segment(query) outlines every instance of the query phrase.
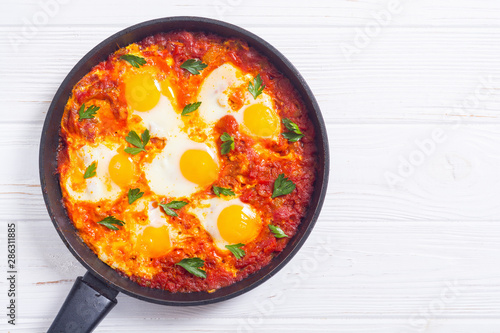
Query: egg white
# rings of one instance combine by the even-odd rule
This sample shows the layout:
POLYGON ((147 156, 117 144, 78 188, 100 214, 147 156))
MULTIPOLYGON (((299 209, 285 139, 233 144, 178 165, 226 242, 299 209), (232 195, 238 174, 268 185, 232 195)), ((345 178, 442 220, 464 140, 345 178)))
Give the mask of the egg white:
POLYGON ((152 110, 142 112, 134 110, 133 114, 139 116, 142 120, 142 125, 149 130, 151 137, 163 138, 166 139, 177 136, 181 131, 183 124, 181 117, 174 109, 170 100, 162 94, 160 94, 160 99, 156 106, 151 109, 152 110))
POLYGON ((243 206, 243 212, 253 219, 258 216, 257 212, 249 205, 243 202, 238 198, 227 199, 215 197, 208 199, 199 201, 197 205, 188 207, 188 212, 196 216, 204 228, 211 236, 216 246, 223 251, 230 251, 224 246, 233 245, 223 239, 218 228, 217 221, 220 214, 227 207, 234 205, 243 206))
POLYGON ((225 63, 214 70, 205 78, 198 94, 197 100, 202 102, 198 110, 199 114, 207 124, 212 124, 218 121, 222 117, 228 114, 231 110, 226 92, 231 87, 235 87, 244 84, 244 78, 242 72, 230 63, 225 63))
MULTIPOLYGON (((142 197, 127 207, 123 214, 123 220, 126 224, 121 228, 126 228, 130 233, 128 244, 133 250, 138 241, 138 237, 142 234, 147 227, 152 227, 157 228, 165 226, 167 228, 172 249, 183 244, 187 236, 182 234, 176 227, 169 223, 168 218, 158 205, 155 209, 154 201, 149 198, 142 197), (147 216, 146 222, 142 223, 138 223, 130 213, 145 212, 147 216)), ((151 277, 156 273, 157 269, 156 267, 149 265, 150 261, 150 257, 145 253, 139 252, 137 258, 134 259, 135 267, 140 274, 151 277)), ((99 257, 103 260, 112 259, 114 256, 113 249, 122 245, 119 242, 110 244, 104 241, 94 245, 98 248, 99 257)), ((119 269, 125 272, 129 271, 130 269, 126 262, 114 260, 107 263, 115 269, 119 269)))
POLYGON ((172 248, 177 244, 181 242, 183 237, 181 232, 168 222, 168 218, 166 214, 161 210, 159 205, 155 205, 153 201, 148 203, 146 199, 142 203, 138 203, 140 208, 147 206, 147 224, 136 224, 135 227, 134 233, 136 237, 143 232, 146 228, 151 227, 155 228, 164 227, 164 226, 168 229, 170 241, 172 245, 172 248))
MULTIPOLYGON (((235 111, 229 106, 229 98, 230 88, 235 88, 243 85, 247 86, 249 82, 253 79, 251 75, 245 75, 237 68, 229 63, 225 63, 214 70, 205 78, 198 94, 197 100, 202 102, 198 110, 200 116, 208 126, 207 129, 211 129, 216 122, 221 118, 227 115, 232 115, 246 134, 253 135, 246 127, 244 123, 244 113, 247 108, 255 104, 262 104, 276 112, 272 98, 264 92, 259 95, 256 99, 245 89, 244 100, 244 104, 239 110, 235 111)), ((271 136, 274 140, 279 134, 279 130, 271 136)))
POLYGON ((122 190, 122 189, 111 180, 109 172, 109 163, 112 157, 116 155, 117 153, 118 146, 113 146, 110 148, 102 143, 96 146, 85 146, 80 150, 74 152, 74 156, 72 158, 83 160, 84 165, 88 168, 95 160, 97 163, 96 176, 85 179, 84 180, 86 184, 84 191, 77 191, 73 190, 70 177, 67 178, 65 187, 71 199, 79 201, 84 201, 95 202, 103 200, 114 200, 118 198, 122 190))
POLYGON ((144 165, 144 171, 150 187, 153 192, 160 195, 172 197, 187 197, 201 189, 199 185, 191 182, 184 177, 180 169, 180 160, 184 152, 191 149, 206 151, 218 165, 218 160, 217 149, 213 143, 209 141, 202 143, 191 141, 185 134, 179 133, 178 136, 169 139, 163 150, 153 159, 151 163, 144 165))

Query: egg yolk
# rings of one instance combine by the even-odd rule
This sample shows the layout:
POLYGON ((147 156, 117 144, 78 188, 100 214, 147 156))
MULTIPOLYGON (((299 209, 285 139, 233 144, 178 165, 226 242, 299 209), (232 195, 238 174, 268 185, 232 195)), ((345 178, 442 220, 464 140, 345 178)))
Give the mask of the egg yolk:
POLYGON ((160 83, 161 93, 169 99, 174 106, 176 103, 175 96, 174 92, 173 87, 170 83, 168 79, 166 79, 160 83))
POLYGON ((253 239, 257 235, 259 224, 258 220, 254 213, 239 205, 232 205, 223 209, 219 215, 217 221, 218 230, 225 241, 232 244, 241 243, 245 243, 253 239))
POLYGON ((123 154, 119 153, 111 158, 110 162, 108 167, 111 180, 119 186, 123 187, 129 184, 132 180, 134 176, 134 169, 132 161, 128 157, 123 154))
POLYGON ((255 135, 263 137, 267 137, 271 136, 279 130, 279 120, 277 115, 271 109, 266 106, 262 104, 258 103, 259 104, 254 104, 248 107, 244 110, 243 120, 246 127, 255 135))
POLYGON ((125 96, 128 103, 134 110, 143 112, 151 110, 158 102, 160 98, 160 92, 156 86, 153 76, 149 73, 139 73, 128 77, 125 81, 125 96))
POLYGON ((144 229, 142 233, 138 235, 136 245, 139 251, 144 254, 152 258, 162 256, 168 253, 172 247, 171 244, 168 228, 165 226, 156 228, 149 226, 144 229))
POLYGON ((191 149, 184 152, 180 159, 180 169, 183 175, 187 180, 199 185, 204 186, 211 184, 216 180, 218 171, 218 166, 208 152, 196 149, 191 149))

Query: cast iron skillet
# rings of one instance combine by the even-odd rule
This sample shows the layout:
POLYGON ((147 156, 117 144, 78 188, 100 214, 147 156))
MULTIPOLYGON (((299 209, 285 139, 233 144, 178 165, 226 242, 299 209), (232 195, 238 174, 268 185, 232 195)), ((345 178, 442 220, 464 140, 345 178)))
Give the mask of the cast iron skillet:
POLYGON ((317 103, 311 91, 302 77, 292 64, 275 48, 257 36, 241 28, 224 22, 198 17, 170 17, 145 22, 132 26, 117 33, 103 41, 82 58, 69 73, 57 91, 48 111, 42 133, 39 158, 41 186, 48 212, 56 229, 66 246, 88 271, 83 277, 78 277, 71 291, 48 332, 91 332, 116 303, 116 295, 121 292, 142 300, 160 304, 180 306, 209 304, 225 300, 237 296, 254 288, 275 274, 295 255, 310 233, 318 217, 326 193, 329 169, 329 154, 326 129, 317 103), (214 292, 172 293, 162 290, 142 287, 119 274, 100 260, 85 244, 78 235, 63 206, 56 161, 57 149, 59 142, 60 123, 64 109, 73 86, 98 63, 104 60, 112 53, 120 48, 154 34, 173 30, 184 30, 212 32, 223 36, 240 38, 264 55, 290 80, 302 97, 316 131, 316 142, 318 150, 318 169, 314 192, 306 215, 300 225, 296 234, 290 241, 284 250, 273 259, 270 264, 243 280, 214 292))

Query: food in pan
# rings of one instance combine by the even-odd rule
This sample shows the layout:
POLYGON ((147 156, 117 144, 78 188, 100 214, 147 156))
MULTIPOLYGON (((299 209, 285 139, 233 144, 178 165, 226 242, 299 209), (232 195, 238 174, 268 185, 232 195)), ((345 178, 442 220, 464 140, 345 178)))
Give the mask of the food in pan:
POLYGON ((61 139, 58 155, 58 169, 65 208, 84 242, 107 264, 140 285, 176 292, 212 291, 240 280, 263 267, 286 246, 304 217, 312 194, 316 169, 315 132, 300 97, 291 84, 269 61, 243 41, 200 32, 177 31, 153 36, 120 49, 96 66, 74 86, 61 122, 61 139))

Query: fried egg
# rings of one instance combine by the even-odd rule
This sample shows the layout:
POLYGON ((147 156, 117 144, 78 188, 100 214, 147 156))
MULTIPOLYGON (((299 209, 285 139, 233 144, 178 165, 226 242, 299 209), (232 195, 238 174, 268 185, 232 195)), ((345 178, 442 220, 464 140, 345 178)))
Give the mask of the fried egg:
POLYGON ((142 125, 149 130, 151 136, 165 139, 171 137, 176 136, 179 132, 183 125, 180 114, 176 112, 173 105, 176 104, 173 90, 167 78, 160 82, 155 78, 154 73, 145 70, 143 71, 129 75, 125 80, 125 95, 128 105, 133 111, 133 115, 138 116, 141 120, 142 125))
POLYGON ((164 289, 168 292, 212 291, 231 284, 260 269, 275 254, 266 252, 262 260, 254 261, 262 247, 257 244, 278 242, 280 251, 289 239, 276 240, 266 226, 274 219, 278 225, 284 217, 273 215, 273 208, 280 207, 293 213, 301 210, 295 207, 307 205, 314 183, 314 150, 308 146, 312 131, 305 126, 306 109, 286 77, 242 40, 220 38, 200 32, 176 31, 157 35, 119 49, 85 75, 72 89, 61 120, 60 142, 57 160, 63 203, 81 238, 102 261, 142 286, 164 289), (289 200, 264 198, 259 185, 276 182, 268 172, 256 173, 251 170, 257 164, 274 168, 276 172, 292 178, 305 178, 289 200), (308 139, 294 146, 305 149, 294 149, 280 133, 283 128, 281 116, 298 119, 308 139), (186 268, 185 263, 192 263, 207 275, 186 268), (252 87, 261 75, 267 87, 252 87), (252 203, 245 203, 242 192, 252 196, 252 203), (245 244, 243 252, 236 250, 238 243, 245 244), (90 176, 89 167, 95 164, 95 169, 90 176), (235 141, 228 141, 226 131, 235 141), (219 194, 214 185, 222 187, 219 194), (242 254, 246 259, 236 260, 242 254))
POLYGON ((163 256, 170 252, 175 245, 180 242, 179 233, 173 226, 169 224, 167 216, 161 211, 160 207, 152 202, 148 204, 147 217, 148 225, 138 225, 135 234, 134 246, 137 252, 144 255, 145 257, 154 258, 163 256))
POLYGON ((210 198, 212 199, 201 200, 198 205, 189 207, 188 212, 196 216, 204 228, 211 236, 216 246, 221 250, 228 251, 224 246, 240 243, 246 244, 254 239, 260 231, 262 224, 260 217, 253 207, 243 202, 238 198, 226 200, 222 198, 210 198))
POLYGON ((213 142, 202 143, 193 141, 182 131, 183 123, 180 114, 175 111, 174 106, 175 96, 172 88, 166 79, 160 83, 148 71, 131 75, 125 82, 126 88, 126 98, 129 105, 133 110, 133 114, 141 118, 142 125, 148 129, 152 137, 168 139, 165 148, 155 156, 151 163, 145 165, 144 170, 151 189, 157 194, 176 197, 188 196, 215 181, 218 173, 218 165, 216 149, 213 142))
POLYGON ((221 118, 226 115, 232 115, 236 120, 243 131, 252 136, 276 139, 280 132, 280 121, 271 97, 264 92, 255 99, 247 90, 248 84, 253 78, 249 75, 245 75, 238 69, 230 63, 225 63, 214 70, 206 77, 200 89, 198 96, 198 100, 203 102, 199 108, 199 114, 210 129, 221 118), (241 108, 234 110, 231 106, 231 96, 238 90, 243 97, 241 108))
POLYGON ((96 202, 102 200, 113 200, 117 199, 124 188, 135 180, 135 168, 130 157, 122 151, 119 151, 118 146, 114 145, 108 146, 104 144, 100 144, 96 146, 85 146, 81 149, 74 151, 70 151, 70 159, 74 162, 77 167, 73 169, 70 175, 66 180, 65 186, 71 197, 79 201, 85 201, 96 202), (85 179, 83 176, 87 167, 89 167, 93 162, 97 162, 96 175, 85 179))
POLYGON ((210 142, 200 143, 192 141, 185 135, 179 134, 177 137, 169 139, 166 145, 160 153, 155 156, 151 163, 145 165, 144 170, 151 190, 157 194, 172 197, 186 197, 212 184, 217 178, 219 170, 219 164, 217 150, 214 144, 210 142))

